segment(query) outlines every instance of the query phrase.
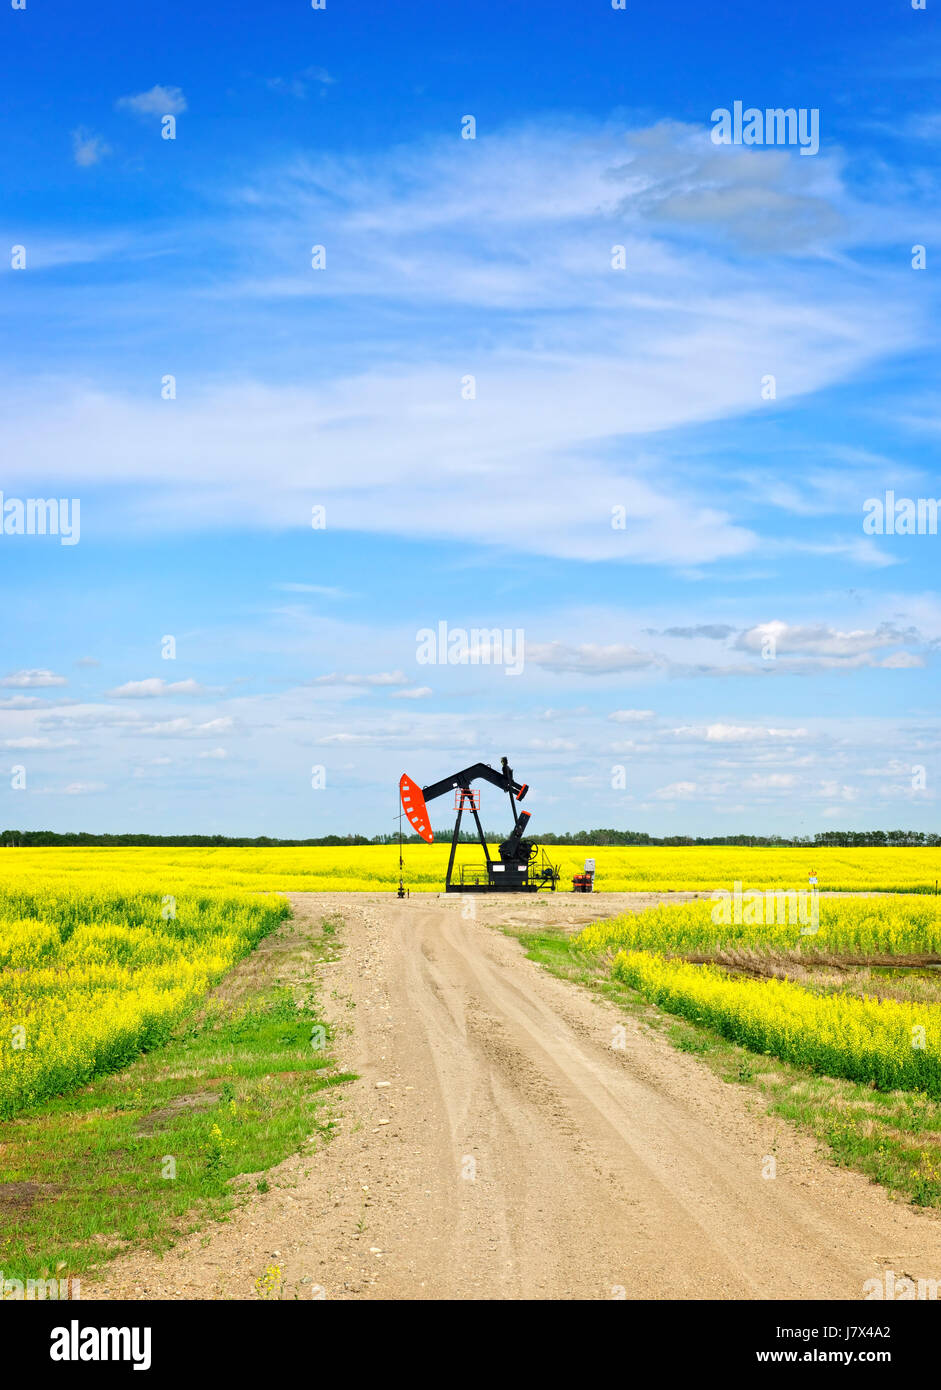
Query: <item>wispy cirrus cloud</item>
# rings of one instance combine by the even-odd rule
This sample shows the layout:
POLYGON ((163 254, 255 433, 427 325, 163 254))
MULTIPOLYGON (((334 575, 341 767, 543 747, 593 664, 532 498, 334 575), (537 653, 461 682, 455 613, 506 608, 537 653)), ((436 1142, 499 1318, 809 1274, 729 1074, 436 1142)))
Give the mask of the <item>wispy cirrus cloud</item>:
MULTIPOLYGON (((693 567, 773 551, 734 499, 674 460, 671 434, 760 410, 760 374, 774 372, 780 401, 794 401, 841 382, 916 341, 926 310, 915 293, 895 292, 890 315, 877 271, 862 281, 830 254, 855 228, 853 197, 835 156, 803 161, 784 151, 718 150, 701 127, 663 121, 644 130, 598 125, 523 126, 495 133, 472 153, 451 140, 348 157, 296 158, 215 191, 216 204, 195 228, 180 226, 178 238, 194 249, 201 323, 238 322, 273 345, 267 374, 225 368, 225 332, 216 377, 172 403, 102 387, 69 364, 72 386, 54 385, 54 411, 39 380, 2 412, 0 447, 48 476, 105 485, 133 476, 152 495, 130 520, 135 528, 161 527, 170 515, 191 527, 299 527, 309 523, 311 460, 321 460, 316 485, 336 528, 420 539, 445 537, 575 560, 693 567), (289 328, 317 300, 336 351, 301 383, 289 328), (319 274, 300 253, 314 225, 328 249, 328 272, 319 274), (467 316, 460 353, 446 347, 455 314, 467 316), (505 505, 494 510, 481 479, 500 479, 505 505), (278 422, 278 469, 263 466, 275 418, 278 422), (244 252, 264 235, 266 272, 244 252), (495 313, 498 333, 480 331, 480 307, 495 313), (612 245, 624 246, 625 269, 612 268, 612 245), (420 478, 424 505, 412 506, 410 490, 420 478), (467 376, 476 382, 472 400, 461 393, 467 376), (361 331, 366 305, 376 330, 361 331)), ((793 539, 787 543, 870 567, 893 559, 862 535, 793 539)), ((154 319, 193 303, 193 268, 179 284, 169 263, 152 306, 154 319)), ((180 106, 178 89, 159 87, 121 101, 145 115, 180 106)), ((117 295, 107 311, 120 319, 124 303, 117 295)), ((96 284, 97 303, 107 302, 110 289, 96 284)), ((111 500, 117 521, 124 493, 111 500)))

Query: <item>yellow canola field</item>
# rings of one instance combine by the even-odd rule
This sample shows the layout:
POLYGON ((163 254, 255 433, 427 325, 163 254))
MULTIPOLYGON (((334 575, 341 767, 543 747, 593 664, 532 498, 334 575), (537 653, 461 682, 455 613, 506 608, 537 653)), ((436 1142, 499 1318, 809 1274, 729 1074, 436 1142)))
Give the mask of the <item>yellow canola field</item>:
POLYGON ((89 885, 71 886, 68 874, 57 869, 44 889, 11 884, 9 874, 0 888, 0 1119, 128 1064, 141 1051, 162 1044, 174 1026, 239 959, 280 922, 287 911, 286 899, 242 893, 168 892, 126 884, 120 889, 89 885))
MULTIPOLYGON (((97 889, 102 886, 140 888, 166 893, 185 890, 339 891, 343 892, 394 891, 398 882, 398 849, 393 846, 282 848, 0 848, 0 892, 5 884, 97 889)), ((817 873, 820 891, 933 892, 941 874, 941 848, 857 849, 773 849, 726 847, 687 848, 659 847, 546 847, 547 856, 562 869, 561 889, 568 889, 588 856, 596 859, 596 886, 599 891, 665 891, 729 889, 739 880, 747 888, 806 888, 810 874, 817 873)), ((405 845, 405 882, 411 891, 439 891, 444 884, 449 844, 438 842, 432 845, 405 845)), ((483 858, 477 846, 461 846, 457 862, 480 863, 483 858)))
POLYGON ((917 1090, 941 1098, 941 1013, 937 1006, 834 994, 819 995, 786 981, 736 979, 711 965, 693 965, 642 952, 620 952, 614 959, 612 973, 664 1010, 710 1026, 728 1038, 756 1052, 773 1055, 809 1069, 862 1082, 874 1081, 881 1090, 917 1090))
POLYGON ((809 893, 805 893, 802 914, 800 902, 772 890, 751 903, 744 902, 740 915, 734 911, 734 899, 726 904, 707 899, 666 905, 593 923, 576 936, 575 944, 589 951, 643 950, 668 954, 695 955, 742 947, 760 951, 800 951, 802 955, 837 955, 847 958, 941 955, 941 898, 931 895, 910 895, 817 899, 815 920, 809 893))
MULTIPOLYGON (((226 971, 280 921, 288 909, 279 891, 394 892, 398 878, 398 851, 394 846, 347 848, 8 848, 0 851, 0 1119, 130 1062, 143 1049, 158 1046, 226 971)), ((796 850, 579 847, 549 850, 563 871, 562 889, 590 854, 596 859, 599 890, 670 890, 748 887, 801 889, 815 871, 821 891, 873 890, 925 895, 941 872, 940 850, 796 850)), ((876 899, 832 914, 821 900, 822 919, 843 941, 878 940, 889 950, 932 949, 939 936, 935 898, 911 895, 905 899, 876 899)), ((713 935, 709 902, 622 920, 611 937, 590 944, 615 951, 640 944, 673 951, 713 935)), ((412 891, 438 891, 442 887, 449 846, 406 846, 406 882, 412 891)), ((480 852, 464 846, 459 859, 474 863, 480 852)))

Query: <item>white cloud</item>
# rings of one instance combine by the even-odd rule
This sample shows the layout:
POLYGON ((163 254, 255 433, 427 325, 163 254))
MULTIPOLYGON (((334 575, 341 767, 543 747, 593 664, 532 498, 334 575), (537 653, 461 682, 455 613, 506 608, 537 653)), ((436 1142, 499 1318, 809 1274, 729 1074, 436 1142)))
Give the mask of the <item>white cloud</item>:
POLYGON ((30 749, 54 749, 79 746, 79 741, 74 739, 62 739, 54 740, 46 736, 32 736, 28 735, 17 738, 12 738, 4 740, 4 746, 9 748, 30 749))
POLYGON ((339 588, 306 583, 285 582, 277 584, 272 587, 282 592, 307 593, 330 598, 342 598, 350 596, 347 592, 339 588))
POLYGON ((159 118, 167 114, 177 115, 187 110, 187 103, 181 88, 174 86, 162 86, 158 84, 147 91, 117 99, 116 109, 129 111, 143 117, 155 116, 159 118))
POLYGON ((410 699, 420 699, 430 697, 433 693, 432 688, 425 686, 421 686, 408 689, 394 691, 391 698, 410 699))
POLYGON ((591 675, 603 675, 648 669, 660 663, 661 659, 648 652, 643 652, 628 644, 601 645, 588 643, 570 647, 558 641, 547 644, 526 644, 525 653, 526 661, 548 670, 591 675))
POLYGON ((674 626, 660 630, 652 629, 646 629, 652 635, 660 635, 672 638, 687 639, 705 638, 711 640, 723 640, 732 634, 736 629, 726 624, 700 624, 691 626, 674 626))
MULTIPOLYGON (((453 140, 350 158, 298 159, 227 191, 207 234, 222 266, 204 300, 259 335, 291 312, 291 301, 315 300, 337 337, 337 370, 310 385, 287 384, 289 363, 270 354, 267 379, 241 379, 230 369, 167 411, 130 393, 103 390, 71 362, 72 395, 37 384, 24 402, 0 402, 0 449, 8 460, 29 459, 29 473, 157 486, 131 517, 136 529, 184 522, 194 527, 308 527, 311 460, 330 461, 318 483, 334 529, 467 540, 584 561, 616 560, 691 568, 753 552, 760 538, 733 514, 738 498, 676 463, 666 432, 741 416, 756 409, 755 361, 775 366, 780 402, 818 391, 923 338, 916 294, 888 299, 877 271, 861 281, 835 258, 797 260, 790 252, 855 221, 838 213, 851 202, 836 160, 713 148, 702 127, 663 123, 641 132, 606 126, 577 130, 553 123, 491 134, 469 161, 453 140), (752 246, 772 238, 787 255, 770 276, 764 258, 729 256, 708 235, 690 245, 691 225, 752 246), (427 310, 472 314, 460 351, 445 353, 427 325, 427 310), (346 252, 323 277, 297 264, 311 226, 346 252), (393 306, 380 331, 382 363, 374 340, 354 327, 375 303, 393 306), (612 271, 608 248, 619 238, 628 246, 629 273, 612 271), (473 402, 460 397, 470 351, 479 388, 473 402), (278 470, 266 467, 271 419, 278 419, 278 470), (263 234, 270 273, 260 279, 252 248, 263 234), (490 485, 498 479, 503 505, 494 510, 490 485)), ((171 107, 168 87, 122 99, 149 114, 171 107)), ((124 499, 124 488, 113 503, 114 525, 127 524, 124 499)), ((139 317, 142 298, 121 291, 139 317)))
POLYGON ((194 680, 188 679, 169 683, 161 678, 149 678, 138 681, 130 681, 106 693, 112 697, 127 698, 151 698, 176 695, 196 695, 205 693, 205 689, 194 680))
POLYGON ((880 664, 882 668, 893 669, 921 668, 925 665, 924 658, 919 654, 906 651, 899 651, 883 659, 880 664))
POLYGON ((877 650, 889 646, 896 646, 907 640, 917 640, 917 633, 900 631, 885 623, 877 629, 858 629, 843 631, 824 625, 793 625, 777 620, 757 625, 741 633, 735 645, 745 651, 761 653, 765 648, 780 653, 792 653, 841 659, 867 657, 877 650))
POLYGON ((818 795, 822 798, 828 800, 838 799, 845 802, 852 802, 859 799, 859 790, 851 785, 841 784, 835 779, 829 779, 820 782, 818 795))
POLYGON ((325 685, 347 685, 386 686, 407 684, 408 679, 401 670, 390 672, 382 672, 370 674, 343 674, 333 673, 315 678, 312 684, 325 685))
POLYGON ((913 787, 910 781, 906 783, 897 784, 883 783, 876 788, 877 793, 882 799, 895 801, 904 800, 917 803, 922 802, 932 802, 936 799, 933 789, 926 787, 913 787))
POLYGON ((180 717, 143 726, 135 731, 148 736, 199 738, 216 736, 234 730, 235 720, 230 716, 222 716, 206 722, 197 724, 188 717, 180 717))
POLYGON ((67 678, 57 674, 47 669, 24 669, 10 674, 0 679, 0 686, 23 688, 41 688, 67 685, 67 678))
POLYGON ((688 781, 678 781, 661 788, 653 793, 654 797, 658 800, 666 801, 689 800, 698 794, 699 788, 696 783, 688 781))
POLYGON ((884 767, 866 767, 858 769, 858 775, 873 777, 882 777, 903 774, 910 777, 912 770, 911 766, 896 759, 889 759, 884 767))
POLYGON ((804 728, 778 728, 750 725, 730 725, 722 723, 715 723, 704 727, 690 726, 681 726, 671 731, 675 736, 697 738, 712 742, 754 742, 775 739, 785 739, 806 738, 808 731, 804 728))
POLYGON ((82 127, 78 127, 72 133, 73 155, 75 163, 80 167, 90 167, 96 164, 110 153, 110 148, 103 139, 82 127))
POLYGON ((631 723, 649 721, 655 717, 654 711, 642 709, 624 709, 614 711, 607 716, 609 720, 620 723, 631 723))

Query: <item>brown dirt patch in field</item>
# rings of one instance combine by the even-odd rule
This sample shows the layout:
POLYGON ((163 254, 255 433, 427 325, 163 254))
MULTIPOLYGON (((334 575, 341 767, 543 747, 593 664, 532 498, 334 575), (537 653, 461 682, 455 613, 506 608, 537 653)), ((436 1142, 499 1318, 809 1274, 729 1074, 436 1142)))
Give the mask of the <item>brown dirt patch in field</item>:
POLYGON ((217 1091, 210 1089, 202 1089, 175 1097, 167 1105, 142 1116, 138 1124, 136 1137, 144 1137, 165 1128, 180 1114, 211 1109, 218 1104, 219 1097, 217 1091))
POLYGON ((6 1210, 27 1209, 35 1205, 38 1201, 55 1195, 63 1189, 59 1184, 30 1181, 0 1183, 0 1207, 6 1210))

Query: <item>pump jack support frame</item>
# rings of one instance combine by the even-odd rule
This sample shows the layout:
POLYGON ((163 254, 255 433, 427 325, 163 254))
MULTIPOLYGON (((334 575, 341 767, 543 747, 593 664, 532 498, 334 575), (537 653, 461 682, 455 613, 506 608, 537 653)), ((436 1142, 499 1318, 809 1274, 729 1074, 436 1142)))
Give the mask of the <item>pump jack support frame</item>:
MULTIPOLYGON (((473 815, 478 835, 486 859, 488 881, 492 872, 492 862, 476 804, 469 787, 461 786, 459 801, 451 843, 446 879, 446 891, 456 891, 452 886, 452 875, 464 807, 468 805, 473 815)), ((424 796, 427 802, 427 789, 424 796)))

